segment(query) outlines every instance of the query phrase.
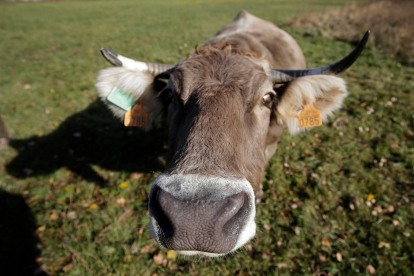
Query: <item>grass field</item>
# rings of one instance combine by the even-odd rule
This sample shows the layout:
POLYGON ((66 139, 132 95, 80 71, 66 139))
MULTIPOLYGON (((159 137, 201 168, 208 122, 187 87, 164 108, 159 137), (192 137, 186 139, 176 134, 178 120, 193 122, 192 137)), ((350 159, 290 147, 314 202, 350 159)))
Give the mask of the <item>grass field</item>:
MULTIPOLYGON (((402 65, 389 56, 380 55, 375 48, 367 49, 353 67, 341 76, 346 79, 350 93, 342 110, 336 113, 329 123, 292 138, 285 132, 276 154, 267 167, 264 182, 265 199, 257 208, 258 232, 255 239, 244 249, 221 259, 207 259, 175 257, 158 247, 148 231, 147 197, 152 181, 163 171, 166 134, 162 128, 145 133, 138 129, 124 128, 97 99, 94 83, 98 70, 110 66, 99 53, 100 47, 107 47, 128 57, 151 62, 175 63, 186 58, 195 45, 206 41, 244 9, 260 17, 280 25, 287 19, 308 11, 321 11, 340 8, 346 1, 228 1, 182 1, 109 2, 0 3, 0 111, 12 138, 8 148, 0 152, 0 275, 33 275, 33 269, 40 275, 248 275, 369 275, 374 267, 376 275, 413 275, 414 265, 414 68, 402 65)), ((322 66, 345 56, 354 46, 318 35, 286 27, 304 50, 308 67, 322 66)))

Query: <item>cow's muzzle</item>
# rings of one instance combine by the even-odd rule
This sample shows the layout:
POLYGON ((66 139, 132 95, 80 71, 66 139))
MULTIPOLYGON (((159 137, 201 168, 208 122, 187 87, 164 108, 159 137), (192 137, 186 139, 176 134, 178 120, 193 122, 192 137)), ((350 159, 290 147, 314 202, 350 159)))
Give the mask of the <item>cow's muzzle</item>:
POLYGON ((200 254, 208 256, 217 256, 229 253, 242 246, 255 235, 255 211, 253 191, 250 185, 246 180, 203 177, 192 175, 163 175, 154 182, 149 199, 149 209, 151 218, 150 229, 153 236, 161 246, 187 255, 200 254))

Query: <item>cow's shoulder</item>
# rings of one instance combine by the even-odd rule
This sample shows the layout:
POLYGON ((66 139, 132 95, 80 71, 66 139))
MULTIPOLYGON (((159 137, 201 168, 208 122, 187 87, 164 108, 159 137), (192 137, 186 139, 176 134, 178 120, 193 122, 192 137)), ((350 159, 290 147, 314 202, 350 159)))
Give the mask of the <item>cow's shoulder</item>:
POLYGON ((212 40, 224 39, 231 40, 238 39, 246 43, 246 48, 251 48, 257 51, 262 50, 266 56, 270 54, 271 58, 267 58, 273 68, 298 69, 305 68, 305 60, 301 49, 294 39, 287 33, 272 23, 257 17, 243 10, 241 10, 234 20, 221 29, 212 40), (261 47, 258 46, 259 43, 261 47))

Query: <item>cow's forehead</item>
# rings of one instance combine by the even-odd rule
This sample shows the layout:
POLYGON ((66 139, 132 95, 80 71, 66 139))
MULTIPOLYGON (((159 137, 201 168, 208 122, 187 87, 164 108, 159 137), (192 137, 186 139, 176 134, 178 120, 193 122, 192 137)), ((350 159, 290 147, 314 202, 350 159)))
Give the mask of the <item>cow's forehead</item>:
MULTIPOLYGON (((221 87, 226 88, 226 91, 232 90, 235 94, 239 94, 248 102, 253 101, 257 93, 260 93, 261 88, 265 85, 266 89, 272 89, 272 84, 271 80, 266 73, 269 67, 267 63, 259 60, 255 60, 246 56, 236 55, 223 51, 201 55, 195 54, 183 62, 178 65, 175 71, 171 76, 169 84, 180 96, 185 102, 192 94, 197 93, 207 96, 210 87, 221 87)), ((211 89, 217 92, 221 89, 211 89)))

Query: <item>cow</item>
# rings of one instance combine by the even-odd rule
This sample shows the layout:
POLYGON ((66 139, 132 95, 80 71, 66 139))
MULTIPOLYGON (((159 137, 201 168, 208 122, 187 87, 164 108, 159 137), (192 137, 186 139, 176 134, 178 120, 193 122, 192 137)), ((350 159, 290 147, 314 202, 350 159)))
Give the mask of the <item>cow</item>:
POLYGON ((105 48, 101 49, 103 56, 116 67, 100 70, 96 85, 99 95, 116 117, 123 119, 126 111, 108 100, 108 96, 115 86, 128 95, 148 113, 149 127, 157 120, 165 118, 168 127, 169 137, 165 172, 153 181, 149 196, 150 232, 160 246, 185 255, 202 255, 212 257, 222 256, 240 248, 256 235, 256 205, 263 195, 261 183, 266 163, 274 155, 284 127, 293 135, 300 132, 298 117, 305 107, 311 105, 318 110, 323 121, 341 106, 347 92, 345 81, 335 76, 348 68, 360 56, 369 36, 369 30, 354 51, 338 62, 319 68, 307 69, 302 50, 292 37, 272 23, 261 19, 242 10, 234 20, 223 28, 210 40, 200 47, 195 46, 195 52, 185 60, 173 65, 140 62, 124 57, 105 48))

